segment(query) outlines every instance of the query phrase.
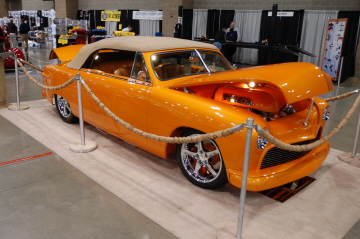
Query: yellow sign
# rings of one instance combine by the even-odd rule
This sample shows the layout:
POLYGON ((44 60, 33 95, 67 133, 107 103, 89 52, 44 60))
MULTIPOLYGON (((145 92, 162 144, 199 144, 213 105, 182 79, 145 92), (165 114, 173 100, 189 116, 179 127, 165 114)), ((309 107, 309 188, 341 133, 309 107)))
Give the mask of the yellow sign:
POLYGON ((121 11, 102 11, 101 14, 101 21, 113 21, 120 22, 120 19, 121 11))

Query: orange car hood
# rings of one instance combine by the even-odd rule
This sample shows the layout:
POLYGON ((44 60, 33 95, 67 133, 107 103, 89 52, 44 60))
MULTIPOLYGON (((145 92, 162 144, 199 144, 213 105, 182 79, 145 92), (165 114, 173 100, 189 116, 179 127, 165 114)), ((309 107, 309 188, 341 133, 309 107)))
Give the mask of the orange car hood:
POLYGON ((192 86, 208 84, 227 84, 227 85, 239 83, 239 82, 246 83, 250 82, 274 84, 282 91, 287 102, 289 104, 302 100, 327 93, 333 89, 333 85, 330 77, 315 65, 308 63, 303 63, 297 62, 295 63, 287 63, 272 65, 246 68, 224 72, 220 72, 181 81, 174 83, 170 81, 168 83, 167 88, 187 87, 192 86))
POLYGON ((83 44, 76 44, 78 45, 73 45, 64 47, 56 48, 52 50, 51 51, 49 57, 50 60, 60 58, 58 59, 62 62, 67 62, 73 59, 78 53, 80 49, 84 46, 86 46, 83 44))

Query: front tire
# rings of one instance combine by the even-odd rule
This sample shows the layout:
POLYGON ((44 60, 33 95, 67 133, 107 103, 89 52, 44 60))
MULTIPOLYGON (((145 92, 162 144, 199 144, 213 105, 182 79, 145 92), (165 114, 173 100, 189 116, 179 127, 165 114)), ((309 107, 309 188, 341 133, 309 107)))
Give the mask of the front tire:
MULTIPOLYGON (((192 183, 197 186, 202 188, 209 189, 216 189, 221 187, 228 182, 227 178, 225 165, 219 148, 214 140, 208 140, 195 143, 190 143, 178 144, 177 149, 177 160, 180 168, 185 177, 192 183)), ((204 133, 193 129, 191 129, 184 132, 183 137, 190 136, 194 136, 200 134, 204 133)))
POLYGON ((58 112, 61 119, 65 122, 70 124, 77 123, 79 119, 73 114, 69 103, 65 98, 59 95, 55 95, 55 102, 56 108, 58 112))

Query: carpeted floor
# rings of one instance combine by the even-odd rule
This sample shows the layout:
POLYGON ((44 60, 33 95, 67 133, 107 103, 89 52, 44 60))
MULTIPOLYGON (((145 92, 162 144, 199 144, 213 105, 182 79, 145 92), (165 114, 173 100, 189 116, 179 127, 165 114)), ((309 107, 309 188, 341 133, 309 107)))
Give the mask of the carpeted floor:
MULTIPOLYGON (((95 141, 98 145, 98 149, 90 153, 82 154, 74 153, 69 150, 69 145, 80 139, 78 125, 71 125, 63 123, 57 114, 55 107, 50 105, 46 100, 23 102, 29 105, 30 109, 18 112, 10 111, 6 108, 0 109, 0 114, 24 131, 114 194, 179 238, 214 238, 226 235, 235 235, 238 215, 239 199, 239 189, 228 185, 219 190, 211 191, 198 188, 189 183, 182 175, 174 159, 164 160, 106 134, 89 125, 85 126, 86 138, 95 141)), ((355 222, 360 219, 360 169, 338 160, 337 156, 344 152, 332 149, 328 157, 320 169, 312 175, 317 180, 301 192, 282 204, 257 193, 249 192, 247 198, 243 231, 243 238, 284 238, 299 239, 342 238, 355 222)))

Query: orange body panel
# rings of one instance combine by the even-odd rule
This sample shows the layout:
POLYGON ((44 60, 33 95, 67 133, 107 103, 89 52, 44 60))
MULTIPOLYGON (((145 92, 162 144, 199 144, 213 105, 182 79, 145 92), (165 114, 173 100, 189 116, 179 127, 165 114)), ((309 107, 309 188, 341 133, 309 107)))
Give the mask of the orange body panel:
MULTIPOLYGON (((151 82, 144 84, 134 79, 129 80, 125 77, 96 73, 84 69, 76 70, 68 68, 65 64, 54 66, 46 66, 42 74, 46 85, 59 85, 70 79, 78 72, 95 94, 104 104, 118 116, 135 127, 147 132, 163 136, 179 136, 184 129, 193 128, 208 133, 235 126, 245 122, 248 117, 255 118, 255 123, 266 129, 277 138, 283 142, 292 143, 319 138, 325 123, 322 119, 322 114, 328 104, 317 97, 311 110, 307 127, 303 126, 311 100, 314 96, 326 93, 332 90, 332 85, 326 77, 318 67, 305 63, 291 63, 220 72, 198 76, 186 76, 172 79, 168 81, 160 81, 157 77, 151 64, 150 57, 155 52, 144 52, 143 56, 151 82), (284 104, 294 104, 297 112, 288 116, 271 121, 266 121, 261 115, 251 112, 244 106, 223 102, 222 92, 228 88, 230 93, 246 92, 245 96, 257 104, 248 108, 264 109, 275 114, 284 104), (257 88, 249 88, 248 83, 253 81, 259 84, 257 88), (195 93, 191 94, 184 91, 183 86, 195 93), (268 101, 263 103, 264 97, 268 101)), ((274 145, 269 144, 263 149, 258 149, 256 143, 258 135, 254 132, 252 145, 249 172, 248 189, 254 191, 260 191, 287 183, 312 173, 318 168, 326 157, 330 148, 328 143, 317 148, 297 160, 266 169, 260 169, 263 157, 274 145)), ((168 154, 174 152, 174 146, 166 143, 150 140, 137 135, 125 129, 103 112, 83 89, 83 97, 84 117, 85 121, 118 137, 161 157, 166 158, 168 154)), ((245 139, 245 129, 233 135, 216 140, 224 159, 229 181, 233 185, 240 187, 242 173, 245 139)), ((78 116, 76 89, 76 84, 72 83, 68 88, 56 91, 43 90, 43 96, 51 102, 54 94, 58 94, 64 97, 69 101, 74 114, 78 116)))

